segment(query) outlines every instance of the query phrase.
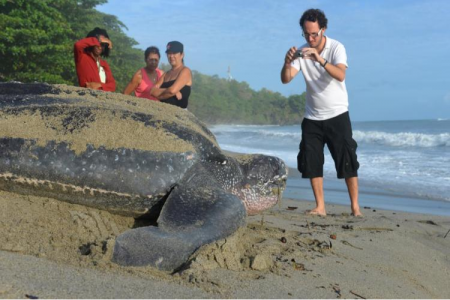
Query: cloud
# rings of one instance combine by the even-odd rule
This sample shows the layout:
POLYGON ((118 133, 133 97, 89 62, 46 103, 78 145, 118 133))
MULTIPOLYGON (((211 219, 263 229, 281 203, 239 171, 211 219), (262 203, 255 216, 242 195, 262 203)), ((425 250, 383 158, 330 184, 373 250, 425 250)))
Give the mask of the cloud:
POLYGON ((450 92, 448 92, 444 97, 444 103, 446 104, 450 104, 450 92))

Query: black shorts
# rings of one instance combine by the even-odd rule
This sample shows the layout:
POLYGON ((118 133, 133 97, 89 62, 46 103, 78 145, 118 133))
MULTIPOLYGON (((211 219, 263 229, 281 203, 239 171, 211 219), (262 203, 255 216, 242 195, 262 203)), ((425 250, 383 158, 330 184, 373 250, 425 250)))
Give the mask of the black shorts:
POLYGON ((352 130, 348 111, 333 118, 322 121, 311 120, 304 118, 301 125, 302 131, 302 139, 300 145, 300 151, 297 158, 298 169, 302 174, 302 178, 308 178, 323 177, 324 153, 324 146, 326 143, 335 163, 338 178, 344 178, 357 177, 357 171, 359 167, 356 153, 357 145, 356 141, 352 138, 352 130))

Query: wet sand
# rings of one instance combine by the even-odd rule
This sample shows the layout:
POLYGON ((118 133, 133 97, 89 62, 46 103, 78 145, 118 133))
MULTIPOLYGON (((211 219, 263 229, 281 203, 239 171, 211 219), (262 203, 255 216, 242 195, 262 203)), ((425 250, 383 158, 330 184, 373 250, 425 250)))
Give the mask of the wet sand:
POLYGON ((313 208, 311 201, 294 201, 286 199, 263 215, 248 217, 246 226, 229 238, 201 248, 184 268, 172 275, 149 268, 121 267, 109 262, 115 237, 121 232, 137 225, 132 218, 113 215, 107 212, 41 197, 27 196, 0 191, 0 298, 24 298, 28 296, 43 298, 338 298, 448 298, 450 294, 450 219, 446 217, 379 210, 367 207, 362 210, 364 218, 350 217, 348 206, 327 204, 328 217, 306 216, 303 211, 313 208))
MULTIPOLYGON (((408 194, 409 191, 396 192, 381 188, 368 181, 363 177, 359 177, 359 200, 360 206, 369 206, 376 209, 380 209, 403 212, 427 214, 450 217, 450 201, 436 200, 425 197, 421 197, 408 194)), ((309 179, 302 178, 298 170, 290 168, 286 189, 283 194, 286 198, 300 200, 306 200, 315 202, 309 179)), ((342 205, 349 205, 350 202, 346 185, 344 180, 334 178, 324 177, 324 191, 325 201, 327 205, 331 203, 342 205)))

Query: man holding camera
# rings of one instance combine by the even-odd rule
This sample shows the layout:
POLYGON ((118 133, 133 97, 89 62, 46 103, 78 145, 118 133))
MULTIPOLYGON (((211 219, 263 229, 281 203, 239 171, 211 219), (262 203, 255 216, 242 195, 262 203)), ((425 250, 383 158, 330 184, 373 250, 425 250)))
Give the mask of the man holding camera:
POLYGON ((101 57, 108 57, 110 49, 112 49, 112 44, 106 31, 97 27, 95 29, 88 33, 87 37, 74 43, 74 55, 78 79, 80 87, 85 87, 93 89, 108 91, 115 91, 116 87, 116 84, 110 68, 107 62, 101 59, 101 57))
POLYGON ((302 123, 302 137, 299 154, 297 158, 299 170, 304 178, 310 178, 311 184, 316 202, 316 207, 308 213, 326 216, 323 187, 324 146, 326 143, 334 160, 338 178, 345 178, 351 202, 352 215, 361 216, 358 200, 358 184, 357 171, 359 167, 356 154, 357 145, 352 136, 352 130, 348 110, 348 96, 345 83, 346 70, 348 66, 345 48, 341 43, 326 36, 327 20, 323 11, 316 9, 306 10, 299 21, 306 43, 298 49, 294 47, 290 48, 285 57, 285 61, 281 73, 281 81, 285 84, 289 83, 301 69, 306 83, 306 97, 305 114, 302 123))

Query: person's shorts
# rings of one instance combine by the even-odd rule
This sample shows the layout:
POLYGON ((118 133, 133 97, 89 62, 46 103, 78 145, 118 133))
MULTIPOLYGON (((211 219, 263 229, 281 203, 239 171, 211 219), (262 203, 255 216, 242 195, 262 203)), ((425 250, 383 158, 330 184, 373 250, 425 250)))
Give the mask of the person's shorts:
POLYGON ((326 143, 335 163, 335 166, 338 178, 344 178, 357 177, 357 171, 359 167, 356 153, 357 145, 356 141, 352 138, 352 131, 349 113, 347 112, 330 119, 321 121, 311 120, 304 118, 301 125, 302 131, 302 139, 300 145, 300 150, 297 159, 298 169, 302 174, 302 178, 308 178, 323 177, 324 153, 324 146, 326 143))

